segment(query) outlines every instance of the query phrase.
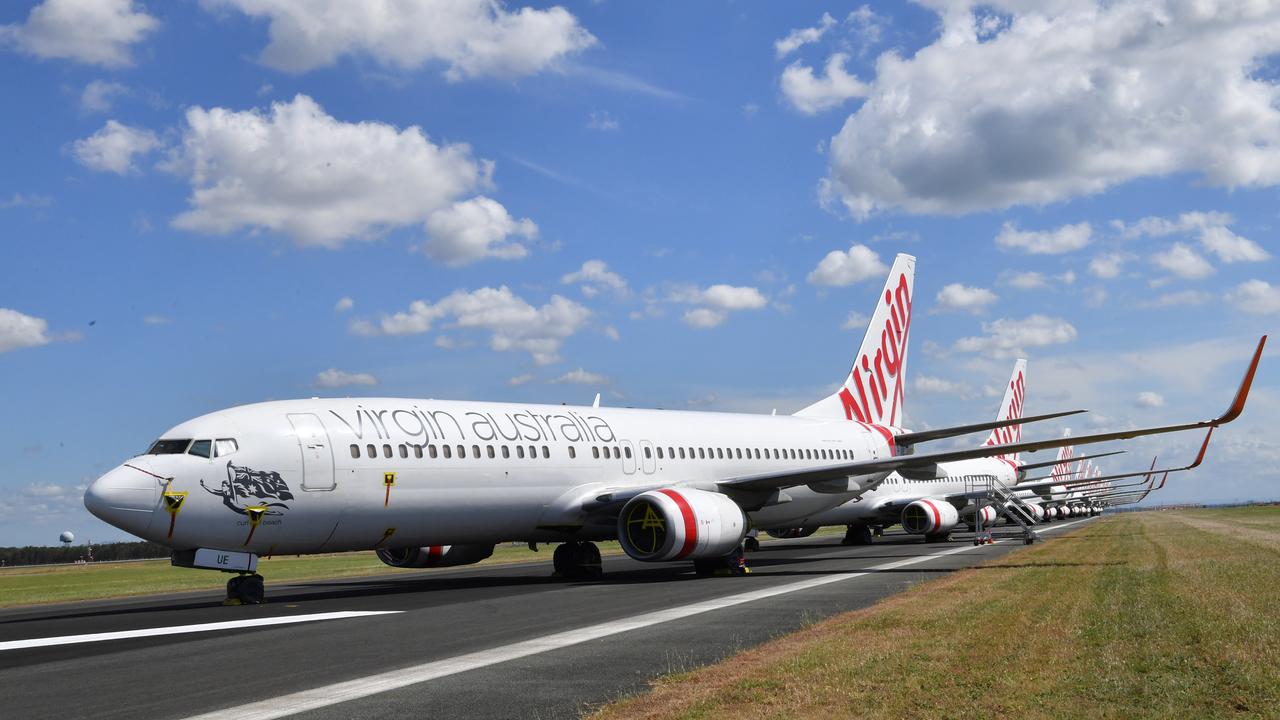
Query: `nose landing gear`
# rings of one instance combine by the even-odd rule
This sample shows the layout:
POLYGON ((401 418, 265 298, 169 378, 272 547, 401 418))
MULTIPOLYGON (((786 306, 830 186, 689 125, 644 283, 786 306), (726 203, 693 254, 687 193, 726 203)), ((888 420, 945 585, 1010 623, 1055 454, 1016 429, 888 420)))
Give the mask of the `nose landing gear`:
POLYGON ((229 580, 226 587, 227 596, 222 605, 228 606, 258 604, 265 603, 264 577, 256 573, 237 575, 229 580))

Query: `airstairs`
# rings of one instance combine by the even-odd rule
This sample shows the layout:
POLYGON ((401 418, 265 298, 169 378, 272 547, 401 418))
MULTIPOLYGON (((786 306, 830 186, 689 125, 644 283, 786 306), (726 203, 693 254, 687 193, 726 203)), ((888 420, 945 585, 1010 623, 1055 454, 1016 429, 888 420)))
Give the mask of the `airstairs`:
POLYGON ((966 478, 966 492, 975 498, 975 544, 983 544, 994 540, 991 528, 984 523, 982 511, 984 507, 994 507, 997 516, 1002 515, 1021 528, 1020 534, 1025 544, 1031 544, 1041 538, 1033 528, 1034 522, 1034 513, 1027 503, 1018 497, 1012 488, 991 475, 978 475, 966 478))

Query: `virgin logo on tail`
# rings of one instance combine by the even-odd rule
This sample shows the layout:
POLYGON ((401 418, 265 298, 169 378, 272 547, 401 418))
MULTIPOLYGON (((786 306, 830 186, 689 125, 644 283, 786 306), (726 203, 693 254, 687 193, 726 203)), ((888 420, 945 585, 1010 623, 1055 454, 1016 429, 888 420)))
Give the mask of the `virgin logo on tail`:
POLYGON ((904 393, 902 362, 906 352, 911 316, 910 284, 906 274, 900 274, 896 289, 885 291, 883 302, 889 313, 880 334, 880 343, 873 353, 862 353, 855 363, 850 379, 852 389, 847 385, 838 393, 847 419, 863 422, 896 425, 898 411, 901 407, 904 393))
MULTIPOLYGON (((999 419, 1018 419, 1022 418, 1025 389, 1024 373, 1018 372, 1016 376, 1010 381, 1009 388, 1012 392, 1010 403, 1006 417, 999 419)), ((1006 444, 1019 441, 1021 437, 1021 424, 994 429, 991 436, 985 444, 989 445, 1006 444)))

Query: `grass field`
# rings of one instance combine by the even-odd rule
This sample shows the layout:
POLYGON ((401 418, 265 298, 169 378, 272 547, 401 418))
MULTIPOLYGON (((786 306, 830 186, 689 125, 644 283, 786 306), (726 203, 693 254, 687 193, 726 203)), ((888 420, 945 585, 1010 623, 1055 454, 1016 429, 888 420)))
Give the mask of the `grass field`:
POLYGON ((794 717, 1061 718, 1280 717, 1280 507, 1150 512, 1108 518, 976 568, 957 572, 862 610, 831 618, 707 668, 660 679, 648 693, 602 708, 594 718, 790 718, 794 717))

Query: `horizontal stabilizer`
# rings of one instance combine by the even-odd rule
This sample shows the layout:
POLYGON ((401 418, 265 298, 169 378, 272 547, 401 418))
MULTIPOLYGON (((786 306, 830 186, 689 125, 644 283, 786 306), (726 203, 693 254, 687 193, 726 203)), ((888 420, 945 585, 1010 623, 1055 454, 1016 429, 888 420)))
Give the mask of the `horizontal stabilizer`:
POLYGON ((953 437, 1015 425, 1025 424, 1058 418, 1087 412, 1087 410, 1071 410, 1041 415, 995 421, 923 431, 907 433, 895 436, 894 443, 901 446, 907 446, 922 442, 953 437))

